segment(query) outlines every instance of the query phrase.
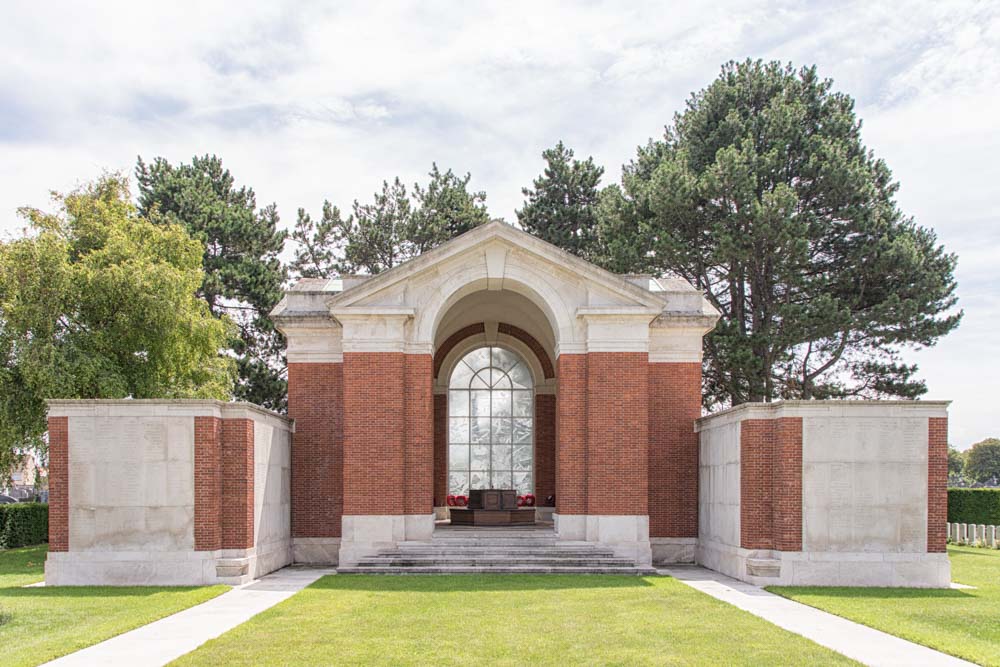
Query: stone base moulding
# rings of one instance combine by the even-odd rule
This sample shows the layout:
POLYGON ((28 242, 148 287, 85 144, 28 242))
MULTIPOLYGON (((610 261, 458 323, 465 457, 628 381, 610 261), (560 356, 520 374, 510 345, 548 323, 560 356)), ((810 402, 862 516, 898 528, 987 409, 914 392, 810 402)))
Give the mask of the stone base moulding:
POLYGON ((820 552, 783 552, 745 549, 702 540, 697 547, 697 561, 700 565, 754 585, 891 587, 926 588, 949 588, 951 580, 950 564, 947 554, 936 553, 820 552))
POLYGON ((652 561, 654 565, 661 565, 687 563, 695 563, 697 538, 656 537, 658 538, 650 538, 650 544, 652 555, 652 561))
POLYGON ((359 561, 382 550, 396 547, 400 541, 429 541, 433 536, 435 521, 434 513, 418 515, 345 515, 342 520, 342 534, 338 562, 339 567, 349 567, 357 565, 359 561))
POLYGON ((553 515, 557 537, 562 540, 573 541, 584 541, 599 544, 613 550, 616 556, 632 559, 640 567, 652 566, 652 556, 649 534, 649 517, 645 515, 578 515, 557 513, 553 515))
POLYGON ((339 561, 339 555, 341 544, 341 538, 292 538, 293 563, 337 566, 339 561))

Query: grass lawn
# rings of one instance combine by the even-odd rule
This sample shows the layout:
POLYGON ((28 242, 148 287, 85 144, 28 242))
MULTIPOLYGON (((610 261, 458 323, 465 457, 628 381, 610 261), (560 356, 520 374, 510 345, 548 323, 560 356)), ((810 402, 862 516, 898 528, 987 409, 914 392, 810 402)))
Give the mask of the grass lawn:
POLYGON ((389 576, 336 575, 324 577, 298 594, 178 660, 175 664, 212 666, 236 664, 311 665, 342 664, 442 665, 709 664, 784 664, 853 664, 842 656, 665 577, 521 575, 389 576))
POLYGON ((21 588, 22 586, 42 580, 46 546, 0 551, 0 662, 6 667, 39 664, 93 644, 207 600, 228 589, 224 586, 196 588, 100 587, 21 588))
POLYGON ((952 546, 949 550, 952 566, 952 579, 959 583, 975 586, 975 590, 936 590, 868 588, 769 587, 775 593, 956 656, 985 665, 1000 665, 1000 550, 952 546))

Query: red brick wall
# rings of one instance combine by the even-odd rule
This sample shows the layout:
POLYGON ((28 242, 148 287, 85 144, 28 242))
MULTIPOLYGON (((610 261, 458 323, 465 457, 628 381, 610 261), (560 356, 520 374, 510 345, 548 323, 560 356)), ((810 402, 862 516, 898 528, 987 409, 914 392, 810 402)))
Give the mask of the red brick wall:
POLYGON ((648 353, 600 352, 587 354, 587 395, 587 513, 594 515, 644 515, 648 513, 648 353))
POLYGON ((774 549, 785 551, 802 551, 802 437, 803 427, 802 418, 781 418, 776 421, 774 429, 774 451, 772 479, 773 505, 772 522, 774 549))
POLYGON ((404 449, 406 434, 405 372, 406 362, 403 352, 350 352, 344 354, 344 515, 387 515, 404 513, 404 449))
POLYGON ((556 401, 556 511, 561 514, 585 514, 587 510, 587 399, 588 395, 587 378, 587 355, 575 354, 561 354, 557 360, 559 384, 556 401))
POLYGON ((649 363, 649 457, 648 468, 650 537, 697 537, 698 507, 698 437, 694 430, 694 423, 701 413, 701 390, 702 372, 700 363, 657 363, 649 363))
POLYGON ((448 492, 447 451, 448 427, 447 418, 447 394, 434 394, 434 425, 434 506, 445 506, 448 492))
POLYGON ((741 547, 749 549, 773 549, 772 501, 773 495, 773 475, 772 468, 774 432, 774 419, 754 419, 740 422, 740 478, 741 490, 740 523, 741 547))
POLYGON ((49 551, 58 552, 68 551, 69 543, 69 512, 69 484, 68 421, 68 417, 50 417, 48 421, 49 449, 49 551))
POLYGON ((221 421, 218 417, 194 417, 194 478, 195 496, 194 519, 194 534, 195 550, 204 551, 213 551, 221 548, 220 496, 221 492, 220 466, 221 460, 221 421))
POLYGON ((344 384, 342 363, 289 363, 288 368, 288 415, 295 420, 295 431, 292 436, 291 457, 291 479, 292 537, 340 537, 343 508, 343 395, 344 384))
POLYGON ((221 460, 220 468, 221 476, 221 548, 226 549, 240 549, 254 547, 254 425, 252 419, 223 419, 222 423, 221 460))
POLYGON ((403 510, 405 514, 429 514, 433 511, 434 427, 433 360, 431 354, 405 354, 405 426, 404 467, 403 472, 405 481, 403 510))
POLYGON ((535 399, 535 492, 537 503, 544 506, 546 498, 556 493, 555 468, 555 446, 556 395, 551 394, 536 394, 535 399))
POLYGON ((947 491, 947 442, 948 420, 946 416, 942 418, 929 418, 928 467, 928 506, 927 549, 929 553, 946 553, 947 491))
POLYGON ((774 549, 788 551, 800 551, 802 547, 802 418, 782 418, 778 419, 750 419, 740 423, 740 470, 741 496, 740 519, 741 547, 749 549, 774 549))

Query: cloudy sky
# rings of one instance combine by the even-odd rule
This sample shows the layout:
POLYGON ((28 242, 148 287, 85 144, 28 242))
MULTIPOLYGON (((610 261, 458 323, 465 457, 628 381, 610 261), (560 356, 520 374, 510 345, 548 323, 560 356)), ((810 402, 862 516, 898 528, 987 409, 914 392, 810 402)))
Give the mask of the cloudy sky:
POLYGON ((966 314, 963 326, 932 349, 908 354, 920 365, 932 398, 952 399, 951 441, 961 449, 986 436, 1000 436, 1000 203, 1000 8, 987 2, 728 3, 600 2, 451 3, 429 2, 248 3, 24 2, 5 0, 0 33, 0 235, 18 233, 17 205, 46 206, 49 190, 66 190, 107 170, 130 170, 137 155, 187 161, 194 154, 217 153, 240 181, 255 188, 259 203, 276 202, 285 224, 293 223, 298 206, 318 213, 324 198, 346 208, 354 198, 368 199, 386 177, 421 182, 432 161, 473 175, 473 186, 487 191, 491 214, 513 221, 521 190, 541 169, 540 152, 560 139, 607 168, 606 180, 615 180, 637 145, 660 133, 691 92, 709 84, 724 61, 752 57, 813 64, 840 89, 855 97, 867 144, 888 163, 901 183, 900 205, 959 255, 959 295, 966 314))

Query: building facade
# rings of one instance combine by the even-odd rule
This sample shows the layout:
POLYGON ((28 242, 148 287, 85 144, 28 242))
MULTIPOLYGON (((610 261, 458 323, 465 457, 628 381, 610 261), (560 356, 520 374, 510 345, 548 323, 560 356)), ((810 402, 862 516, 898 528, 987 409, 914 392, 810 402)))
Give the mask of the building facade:
MULTIPOLYGON (((292 562, 322 564, 358 571, 405 548, 426 549, 449 510, 449 499, 483 488, 513 489, 534 499, 548 541, 630 563, 635 572, 663 563, 696 562, 752 583, 948 587, 951 574, 946 553, 947 403, 922 401, 816 401, 745 405, 701 417, 702 338, 719 316, 698 290, 680 279, 614 275, 503 223, 489 223, 380 275, 299 281, 271 313, 287 340, 288 418, 249 405, 208 401, 50 401, 50 544, 45 577, 49 584, 170 584, 239 583, 292 562)), ((503 539, 493 559, 506 559, 503 539)))
POLYGON ((289 292, 271 315, 288 340, 289 415, 297 423, 292 465, 292 535, 296 559, 322 562, 337 553, 340 564, 349 564, 391 543, 429 537, 449 495, 494 486, 533 494, 561 538, 604 543, 642 563, 651 563, 652 549, 692 551, 697 532, 697 438, 693 426, 701 411, 701 341, 719 317, 699 292, 682 280, 611 274, 504 223, 492 222, 381 275, 302 281, 289 292))

